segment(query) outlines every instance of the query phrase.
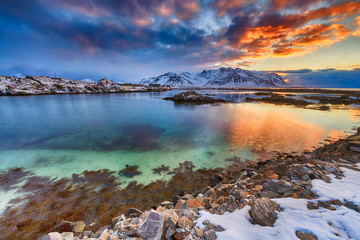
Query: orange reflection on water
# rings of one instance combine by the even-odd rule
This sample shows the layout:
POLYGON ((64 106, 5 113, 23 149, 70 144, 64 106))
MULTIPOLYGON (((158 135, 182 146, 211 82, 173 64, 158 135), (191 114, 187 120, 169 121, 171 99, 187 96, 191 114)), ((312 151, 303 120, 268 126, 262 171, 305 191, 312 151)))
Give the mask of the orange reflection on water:
POLYGON ((262 108, 255 105, 240 105, 231 111, 233 111, 233 118, 230 124, 229 143, 235 148, 254 150, 259 150, 287 152, 309 150, 311 149, 324 139, 326 132, 325 128, 322 126, 305 120, 287 109, 275 108, 271 110, 262 108))

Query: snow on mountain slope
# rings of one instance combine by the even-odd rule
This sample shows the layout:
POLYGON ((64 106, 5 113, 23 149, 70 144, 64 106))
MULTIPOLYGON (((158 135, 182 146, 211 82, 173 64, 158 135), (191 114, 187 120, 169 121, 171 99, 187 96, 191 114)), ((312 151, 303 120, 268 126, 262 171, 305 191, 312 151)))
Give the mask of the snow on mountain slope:
POLYGON ((244 70, 239 68, 234 69, 232 68, 222 68, 214 70, 205 70, 200 73, 195 74, 191 74, 187 72, 179 73, 174 73, 170 72, 159 76, 146 79, 144 79, 139 83, 146 84, 156 84, 169 85, 173 87, 201 86, 210 87, 274 87, 285 86, 286 84, 282 78, 282 77, 274 73, 264 73, 244 70))
POLYGON ((196 85, 192 82, 191 78, 191 74, 187 72, 179 73, 178 73, 169 72, 164 74, 157 77, 147 78, 149 79, 144 79, 139 83, 142 84, 154 84, 169 85, 173 87, 186 86, 192 86, 196 85))

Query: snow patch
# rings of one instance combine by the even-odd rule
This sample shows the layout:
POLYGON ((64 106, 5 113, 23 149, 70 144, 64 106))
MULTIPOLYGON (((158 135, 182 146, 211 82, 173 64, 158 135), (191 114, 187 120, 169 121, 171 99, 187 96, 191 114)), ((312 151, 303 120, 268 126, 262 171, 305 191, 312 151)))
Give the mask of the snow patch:
MULTIPOLYGON (((263 227, 259 225, 254 225, 249 222, 250 216, 249 214, 250 206, 244 208, 227 214, 221 215, 212 214, 201 210, 201 216, 197 221, 200 228, 204 227, 201 223, 207 220, 214 224, 221 225, 226 231, 216 233, 219 239, 252 239, 256 240, 269 239, 298 239, 294 233, 298 230, 314 234, 319 240, 346 239, 360 239, 360 213, 342 206, 335 206, 337 211, 331 211, 327 209, 323 208, 316 210, 307 210, 307 199, 280 198, 281 199, 272 199, 279 204, 283 210, 278 214, 278 218, 273 227, 263 227)), ((360 187, 358 181, 360 177, 360 172, 345 168, 342 168, 346 175, 341 179, 337 179, 331 175, 332 183, 326 183, 320 180, 313 180, 313 190, 321 197, 316 200, 329 200, 334 199, 347 200, 359 204, 360 202, 360 187)))

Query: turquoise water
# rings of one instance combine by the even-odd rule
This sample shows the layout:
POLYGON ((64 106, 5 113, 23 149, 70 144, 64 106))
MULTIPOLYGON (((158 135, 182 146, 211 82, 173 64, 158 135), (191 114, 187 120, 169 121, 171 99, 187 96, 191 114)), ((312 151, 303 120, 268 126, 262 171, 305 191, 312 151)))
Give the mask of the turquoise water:
POLYGON ((161 99, 166 96, 171 96, 177 92, 113 94, 36 96, 18 97, 0 97, 0 169, 5 170, 12 167, 23 167, 41 176, 64 177, 87 170, 110 169, 118 172, 127 165, 138 165, 139 174, 130 179, 145 183, 159 178, 165 179, 170 176, 166 174, 154 174, 153 169, 162 165, 169 166, 170 170, 178 166, 180 162, 191 161, 197 167, 216 168, 231 164, 224 159, 236 156, 246 159, 255 160, 270 151, 295 152, 310 150, 328 138, 337 139, 353 132, 353 128, 359 125, 359 109, 350 107, 331 111, 322 111, 267 104, 239 102, 243 95, 232 91, 201 91, 238 102, 214 106, 208 105, 199 106, 178 104, 161 99))

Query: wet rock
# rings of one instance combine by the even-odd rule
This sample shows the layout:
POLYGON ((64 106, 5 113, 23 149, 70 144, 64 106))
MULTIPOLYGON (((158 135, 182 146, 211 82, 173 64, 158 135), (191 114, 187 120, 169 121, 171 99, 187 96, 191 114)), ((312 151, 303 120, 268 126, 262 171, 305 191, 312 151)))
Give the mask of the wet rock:
POLYGON ((301 240, 318 240, 317 236, 313 235, 315 234, 308 233, 298 230, 296 232, 296 236, 301 240))
POLYGON ((280 210, 280 205, 275 202, 271 200, 268 198, 261 198, 256 200, 251 208, 250 213, 255 223, 256 223, 262 226, 273 226, 277 218, 277 214, 276 212, 280 210))
POLYGON ((73 232, 78 233, 79 233, 83 232, 86 226, 86 225, 83 221, 80 221, 76 222, 73 228, 73 232))
POLYGON ((160 239, 162 234, 163 226, 163 220, 161 214, 155 211, 151 210, 145 220, 141 225, 138 230, 138 234, 144 238, 147 239, 160 239))

